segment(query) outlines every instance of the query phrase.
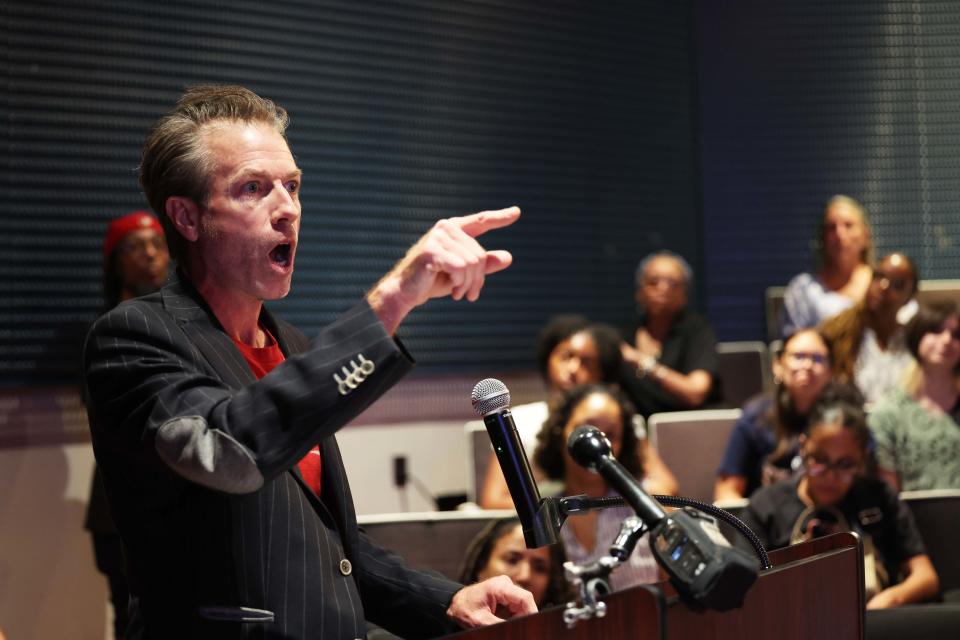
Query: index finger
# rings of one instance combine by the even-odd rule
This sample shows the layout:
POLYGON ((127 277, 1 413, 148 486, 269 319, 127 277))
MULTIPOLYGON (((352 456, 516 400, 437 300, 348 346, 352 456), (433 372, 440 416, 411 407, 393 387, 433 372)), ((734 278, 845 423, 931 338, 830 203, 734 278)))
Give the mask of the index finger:
POLYGON ((476 237, 488 231, 510 225, 520 217, 520 208, 515 206, 499 210, 485 211, 449 219, 456 224, 466 233, 472 237, 476 237))

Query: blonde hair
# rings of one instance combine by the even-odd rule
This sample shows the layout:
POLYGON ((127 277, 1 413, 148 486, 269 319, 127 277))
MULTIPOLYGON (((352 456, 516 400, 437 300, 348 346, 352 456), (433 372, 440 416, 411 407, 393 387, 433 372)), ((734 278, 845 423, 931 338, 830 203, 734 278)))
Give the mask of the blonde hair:
POLYGON ((867 233, 867 243, 862 252, 860 257, 862 264, 873 265, 875 260, 875 252, 872 229, 869 223, 867 211, 859 201, 847 195, 837 194, 828 199, 824 206, 814 243, 816 252, 821 264, 826 264, 828 260, 825 248, 824 238, 826 231, 826 218, 831 208, 836 205, 844 205, 853 209, 860 215, 862 223, 867 233))

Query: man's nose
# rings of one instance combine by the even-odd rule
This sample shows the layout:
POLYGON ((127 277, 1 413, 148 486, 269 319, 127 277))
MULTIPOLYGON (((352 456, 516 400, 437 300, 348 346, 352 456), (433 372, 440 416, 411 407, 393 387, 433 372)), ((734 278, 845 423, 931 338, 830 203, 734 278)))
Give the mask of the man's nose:
POLYGON ((276 226, 281 226, 285 224, 294 224, 299 221, 301 214, 301 210, 299 200, 295 198, 294 194, 291 194, 283 183, 278 181, 274 185, 274 191, 276 203, 272 213, 272 223, 276 226))

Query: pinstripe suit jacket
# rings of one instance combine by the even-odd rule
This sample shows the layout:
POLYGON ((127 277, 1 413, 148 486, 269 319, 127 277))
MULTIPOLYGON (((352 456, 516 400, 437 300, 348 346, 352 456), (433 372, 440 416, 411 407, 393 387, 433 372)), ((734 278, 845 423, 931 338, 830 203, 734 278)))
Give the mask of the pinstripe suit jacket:
POLYGON ((437 576, 408 569, 396 556, 374 545, 357 527, 350 491, 333 434, 386 390, 413 364, 366 304, 358 305, 310 341, 295 329, 264 311, 261 320, 277 338, 287 360, 259 382, 205 303, 186 279, 173 281, 156 294, 120 305, 94 323, 86 342, 84 360, 93 443, 115 520, 126 546, 133 614, 129 638, 196 638, 331 639, 364 637, 366 618, 404 637, 429 637, 455 630, 444 613, 458 585, 437 576), (295 464, 317 442, 323 455, 322 497, 318 497, 304 485, 295 464), (351 389, 340 382, 361 357, 375 368, 351 389))

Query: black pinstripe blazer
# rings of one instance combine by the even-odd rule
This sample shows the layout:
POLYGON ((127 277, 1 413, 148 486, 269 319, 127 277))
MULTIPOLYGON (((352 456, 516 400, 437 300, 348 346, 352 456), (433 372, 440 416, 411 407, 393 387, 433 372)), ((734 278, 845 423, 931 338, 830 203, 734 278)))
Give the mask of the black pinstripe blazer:
POLYGON ((277 338, 287 359, 258 382, 238 350, 188 280, 174 280, 158 293, 117 306, 94 324, 86 341, 84 361, 93 442, 116 524, 125 542, 134 616, 128 638, 205 638, 324 639, 363 638, 366 618, 404 637, 430 637, 454 630, 444 612, 459 585, 432 574, 414 571, 358 531, 350 491, 333 434, 386 390, 413 365, 401 346, 387 334, 367 304, 358 305, 312 340, 264 310, 261 320, 277 338), (317 442, 323 455, 322 497, 318 497, 304 485, 295 464, 317 442))

